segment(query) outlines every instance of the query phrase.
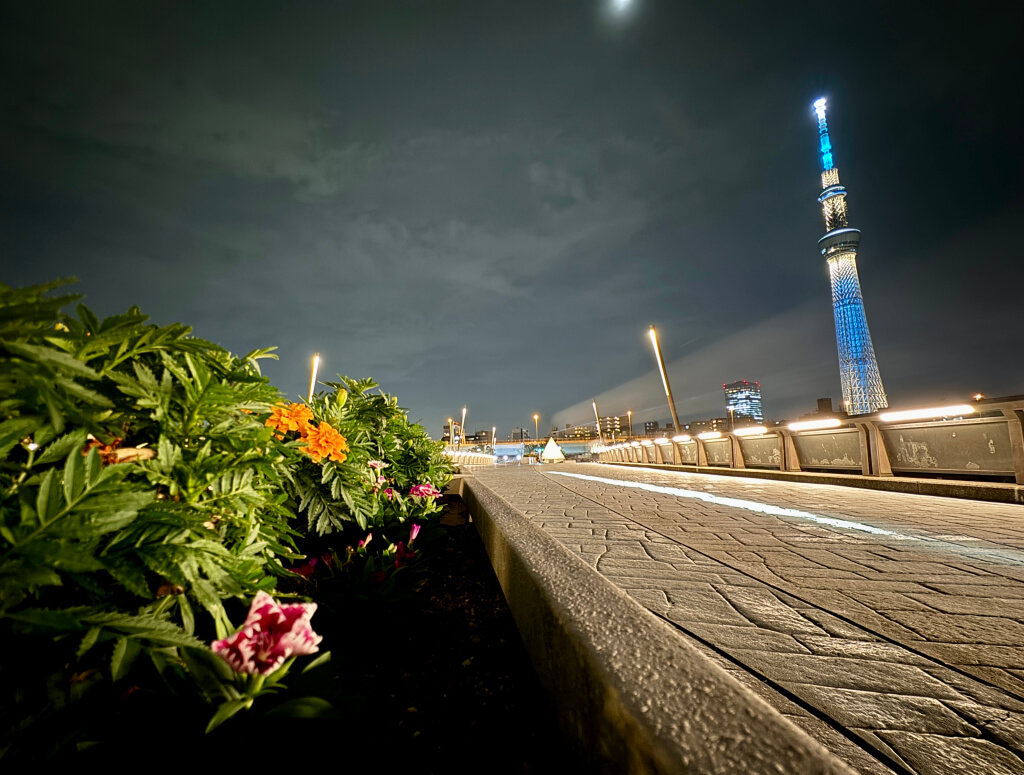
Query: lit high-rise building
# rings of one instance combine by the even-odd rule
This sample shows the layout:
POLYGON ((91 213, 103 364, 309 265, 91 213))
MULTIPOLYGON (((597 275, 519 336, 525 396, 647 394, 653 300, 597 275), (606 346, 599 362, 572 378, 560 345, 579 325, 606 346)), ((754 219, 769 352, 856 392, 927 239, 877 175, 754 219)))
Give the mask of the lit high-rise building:
POLYGON ((726 410, 733 425, 758 424, 763 422, 761 387, 759 383, 742 380, 733 383, 723 384, 725 398, 726 410))
POLYGON ((601 428, 606 439, 616 439, 626 436, 627 418, 618 416, 606 416, 600 418, 601 428))
POLYGON ((856 263, 856 256, 859 245, 860 231, 849 226, 847 217, 846 190, 840 183, 838 172, 833 163, 832 149, 826 119, 826 100, 822 98, 813 103, 818 122, 822 168, 822 191, 818 198, 822 206, 827 232, 818 242, 818 247, 827 261, 830 275, 844 408, 851 415, 867 414, 888 406, 868 328, 856 263))

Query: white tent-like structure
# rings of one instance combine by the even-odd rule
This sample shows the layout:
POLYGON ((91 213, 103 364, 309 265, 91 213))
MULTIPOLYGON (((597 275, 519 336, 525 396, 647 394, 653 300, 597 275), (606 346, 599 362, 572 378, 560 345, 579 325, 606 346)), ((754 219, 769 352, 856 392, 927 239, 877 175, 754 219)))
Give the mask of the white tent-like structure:
POLYGON ((543 463, 559 463, 565 461, 565 456, 554 438, 550 438, 540 456, 543 463))

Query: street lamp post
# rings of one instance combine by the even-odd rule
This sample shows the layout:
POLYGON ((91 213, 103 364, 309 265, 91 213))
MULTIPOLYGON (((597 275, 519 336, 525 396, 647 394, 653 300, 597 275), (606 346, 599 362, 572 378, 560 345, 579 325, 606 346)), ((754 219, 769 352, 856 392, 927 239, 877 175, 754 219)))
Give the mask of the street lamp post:
POLYGON ((461 449, 463 439, 465 435, 465 420, 467 409, 465 404, 462 410, 462 422, 460 428, 461 430, 459 440, 459 449, 461 449))
POLYGON ((592 400, 592 405, 595 413, 595 417, 599 442, 603 444, 603 437, 601 432, 600 419, 596 403, 596 399, 592 400))
POLYGON ((320 361, 319 353, 315 353, 313 360, 310 385, 307 401, 311 401, 316 382, 316 379, 320 361))
POLYGON ((680 431, 680 427, 673 398, 656 333, 655 326, 651 323, 649 333, 655 352, 657 361, 663 382, 674 426, 674 433, 678 434, 680 431))
POLYGON ((492 426, 492 443, 491 445, 492 449, 492 453, 496 453, 496 426, 492 426))
POLYGON ((632 430, 631 419, 632 411, 628 409, 627 413, 628 419, 628 436, 629 440, 632 440, 632 430))
POLYGON ((534 413, 533 418, 535 421, 535 441, 539 443, 539 431, 538 427, 539 415, 534 413))
POLYGON ((453 446, 455 442, 454 432, 453 425, 453 418, 448 418, 449 430, 449 446, 453 446))

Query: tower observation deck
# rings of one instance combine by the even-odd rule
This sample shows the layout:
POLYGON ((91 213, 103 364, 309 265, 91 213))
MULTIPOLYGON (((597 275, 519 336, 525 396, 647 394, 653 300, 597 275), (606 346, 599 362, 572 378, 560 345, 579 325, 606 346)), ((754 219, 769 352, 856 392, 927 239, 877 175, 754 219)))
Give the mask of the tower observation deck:
POLYGON ((849 227, 846 200, 846 190, 840 183, 838 171, 834 165, 826 118, 826 99, 819 99, 813 105, 818 122, 822 168, 822 190, 817 200, 822 204, 826 233, 818 242, 818 246, 828 265, 830 277, 844 406, 850 415, 867 414, 886 407, 887 402, 869 332, 856 263, 856 256, 860 240, 860 230, 849 227))

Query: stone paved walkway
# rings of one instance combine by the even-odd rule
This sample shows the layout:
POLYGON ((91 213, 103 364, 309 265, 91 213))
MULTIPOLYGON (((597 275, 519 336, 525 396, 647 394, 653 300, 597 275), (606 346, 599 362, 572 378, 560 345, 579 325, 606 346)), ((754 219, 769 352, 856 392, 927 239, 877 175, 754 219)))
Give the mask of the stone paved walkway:
POLYGON ((1024 509, 1016 506, 843 488, 568 462, 562 466, 474 468, 473 475, 658 616, 672 623, 699 648, 854 767, 866 773, 906 772, 925 775, 1024 773, 1024 509))

